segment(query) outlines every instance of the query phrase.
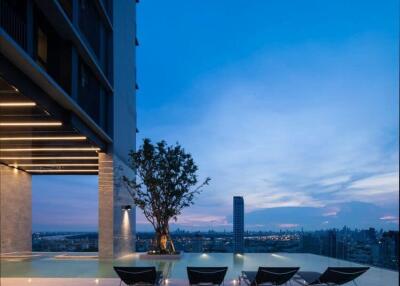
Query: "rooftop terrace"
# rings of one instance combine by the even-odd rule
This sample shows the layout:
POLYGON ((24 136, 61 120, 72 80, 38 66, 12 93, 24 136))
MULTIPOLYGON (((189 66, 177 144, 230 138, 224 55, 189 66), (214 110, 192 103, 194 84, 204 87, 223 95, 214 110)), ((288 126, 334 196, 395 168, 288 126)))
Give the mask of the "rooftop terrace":
MULTIPOLYGON (((187 285, 186 266, 229 266, 225 281, 227 285, 234 285, 241 270, 254 270, 261 266, 299 266, 304 271, 323 271, 329 266, 360 266, 359 264, 313 254, 299 253, 250 253, 242 255, 235 255, 231 253, 185 253, 180 260, 152 260, 140 258, 140 254, 136 253, 117 260, 98 260, 93 257, 93 253, 86 253, 87 258, 83 259, 60 257, 63 253, 33 253, 34 256, 15 257, 2 257, 1 262, 1 285, 85 285, 118 285, 119 281, 113 271, 112 265, 127 266, 154 266, 163 271, 168 280, 168 285, 187 285)), ((368 286, 377 285, 398 285, 399 279, 398 272, 375 267, 371 267, 369 271, 357 279, 358 285, 368 286)))

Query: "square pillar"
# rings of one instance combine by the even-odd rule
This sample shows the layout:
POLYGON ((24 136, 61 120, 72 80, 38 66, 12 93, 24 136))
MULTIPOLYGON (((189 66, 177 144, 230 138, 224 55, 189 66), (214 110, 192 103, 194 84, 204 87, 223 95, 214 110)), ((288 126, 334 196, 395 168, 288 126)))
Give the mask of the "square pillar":
POLYGON ((32 252, 32 186, 31 175, 25 172, 0 164, 0 250, 0 254, 15 252, 32 252))
POLYGON ((135 252, 135 209, 132 198, 128 192, 128 190, 123 182, 123 176, 133 178, 133 171, 114 155, 100 152, 99 157, 99 247, 99 258, 116 258, 135 252), (123 210, 123 206, 131 206, 131 210, 123 210))

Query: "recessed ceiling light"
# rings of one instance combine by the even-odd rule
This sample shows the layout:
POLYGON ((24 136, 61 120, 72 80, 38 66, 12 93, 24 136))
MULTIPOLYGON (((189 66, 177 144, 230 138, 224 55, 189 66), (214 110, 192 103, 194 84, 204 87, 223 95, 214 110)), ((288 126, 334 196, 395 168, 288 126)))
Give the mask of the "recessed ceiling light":
POLYGON ((14 168, 21 167, 87 167, 91 166, 92 167, 97 166, 100 164, 90 163, 75 163, 77 164, 71 163, 63 163, 57 164, 59 163, 47 164, 39 164, 41 163, 36 164, 32 163, 33 164, 24 164, 18 163, 20 164, 9 164, 9 167, 16 167, 14 168))
POLYGON ((26 152, 31 151, 35 152, 58 151, 100 151, 100 148, 92 147, 87 147, 89 148, 83 147, 58 147, 50 148, 45 147, 41 148, 8 148, 0 149, 0 152, 26 152))
POLYGON ((0 137, 0 141, 57 141, 72 140, 70 141, 77 140, 85 140, 88 138, 84 136, 49 136, 47 137, 0 137))
POLYGON ((29 107, 36 106, 36 103, 34 102, 0 102, 0 107, 29 107))
POLYGON ((44 157, 0 157, 0 160, 98 160, 98 157, 89 157, 91 156, 83 157, 76 156, 66 157, 46 157, 42 156, 44 157))
POLYGON ((0 122, 0 126, 60 126, 63 124, 60 122, 0 122))
POLYGON ((32 169, 34 170, 29 169, 24 171, 34 173, 94 173, 99 171, 96 169, 68 169, 62 170, 64 169, 45 170, 38 170, 32 169))

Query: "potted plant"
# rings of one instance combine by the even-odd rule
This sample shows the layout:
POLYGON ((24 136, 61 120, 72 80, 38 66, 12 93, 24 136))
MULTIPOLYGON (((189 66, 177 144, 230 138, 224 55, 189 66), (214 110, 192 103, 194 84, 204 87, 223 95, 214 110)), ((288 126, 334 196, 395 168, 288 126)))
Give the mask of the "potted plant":
POLYGON ((198 168, 190 154, 186 152, 179 144, 168 146, 164 140, 153 145, 150 139, 144 139, 142 144, 136 152, 131 151, 130 156, 132 167, 136 172, 136 179, 132 180, 124 177, 124 181, 128 184, 128 188, 136 206, 142 210, 146 218, 151 224, 155 230, 154 248, 148 254, 175 254, 176 252, 170 233, 169 224, 171 220, 177 221, 178 217, 184 208, 188 207, 194 203, 195 196, 201 192, 204 186, 209 184, 210 178, 206 178, 203 182, 198 183, 197 173, 198 168))

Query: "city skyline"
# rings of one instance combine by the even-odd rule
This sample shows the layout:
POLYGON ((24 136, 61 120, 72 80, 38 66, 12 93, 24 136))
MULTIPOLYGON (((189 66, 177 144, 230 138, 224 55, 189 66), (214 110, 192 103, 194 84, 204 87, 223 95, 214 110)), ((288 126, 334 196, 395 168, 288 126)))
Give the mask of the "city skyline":
MULTIPOLYGON (((303 227, 313 229, 338 227, 351 217, 353 226, 398 229, 398 173, 398 24, 398 2, 389 0, 386 5, 375 5, 373 1, 352 2, 340 1, 332 4, 315 1, 289 5, 272 1, 242 4, 235 0, 228 6, 214 2, 211 9, 204 3, 180 3, 179 9, 169 3, 141 3, 138 19, 140 45, 147 48, 138 51, 139 82, 138 103, 138 144, 143 137, 149 137, 155 141, 164 139, 171 143, 178 141, 191 153, 199 166, 201 177, 211 176, 212 182, 191 208, 183 213, 174 227, 208 228, 210 220, 215 229, 231 229, 231 196, 244 195, 249 226, 267 229, 282 226, 290 229, 303 227), (263 212, 272 216, 273 226, 259 221, 263 212), (241 21, 237 21, 236 14, 241 14, 241 21), (305 217, 313 223, 308 226, 305 217)), ((97 216, 97 178, 72 177, 64 178, 50 177, 33 178, 34 229, 42 222, 41 229, 81 227, 95 229, 97 216)), ((138 211, 138 230, 147 228, 145 221, 138 211)))
MULTIPOLYGON (((187 253, 238 253, 245 255, 252 253, 311 253, 366 264, 393 269, 398 269, 398 250, 399 246, 398 231, 392 231, 384 232, 373 228, 353 230, 348 228, 320 231, 306 231, 246 232, 243 241, 240 253, 237 249, 234 232, 191 232, 179 230, 170 233, 174 238, 176 248, 187 253)), ((32 234, 33 246, 34 251, 58 252, 68 251, 80 252, 97 251, 98 245, 98 234, 94 232, 68 233, 63 232, 37 232, 32 234)), ((136 249, 139 253, 147 251, 151 245, 154 238, 154 232, 137 232, 136 249)), ((235 257, 244 257, 235 255, 235 257)))

